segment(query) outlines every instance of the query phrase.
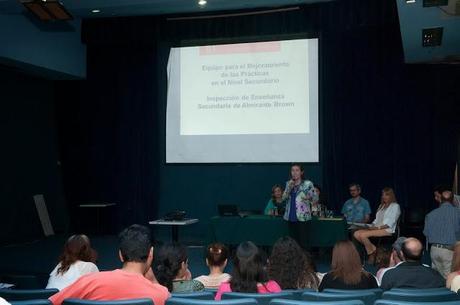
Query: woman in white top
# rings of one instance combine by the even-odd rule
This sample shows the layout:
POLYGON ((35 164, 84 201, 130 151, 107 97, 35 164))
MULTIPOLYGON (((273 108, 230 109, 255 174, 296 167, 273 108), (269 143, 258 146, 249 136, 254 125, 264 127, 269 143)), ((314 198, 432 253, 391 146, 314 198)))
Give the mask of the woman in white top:
POLYGON ((209 275, 203 275, 194 279, 199 281, 208 289, 217 289, 222 282, 226 282, 230 280, 230 275, 223 272, 227 264, 229 252, 226 246, 219 243, 215 243, 208 246, 206 254, 206 263, 210 270, 209 275))
POLYGON ((95 263, 97 254, 91 247, 89 239, 86 235, 72 235, 66 242, 58 264, 50 274, 50 277, 46 288, 54 288, 61 290, 70 285, 83 275, 90 273, 99 271, 95 263))
POLYGON ((396 229, 398 219, 401 213, 399 204, 396 202, 396 198, 392 188, 387 187, 382 190, 381 202, 378 208, 375 219, 369 228, 356 231, 353 235, 357 241, 364 245, 364 246, 371 262, 376 251, 376 246, 368 239, 371 237, 379 237, 392 235, 396 229))

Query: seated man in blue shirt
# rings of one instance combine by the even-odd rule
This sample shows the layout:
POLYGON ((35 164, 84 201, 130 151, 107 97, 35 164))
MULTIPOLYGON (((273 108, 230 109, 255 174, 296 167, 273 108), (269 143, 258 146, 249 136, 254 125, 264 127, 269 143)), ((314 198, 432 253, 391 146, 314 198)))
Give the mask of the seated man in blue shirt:
POLYGON ((349 191, 352 198, 351 198, 345 202, 341 211, 344 216, 348 222, 361 223, 368 223, 370 220, 371 209, 368 201, 360 196, 361 192, 361 188, 359 184, 355 183, 349 184, 349 191))

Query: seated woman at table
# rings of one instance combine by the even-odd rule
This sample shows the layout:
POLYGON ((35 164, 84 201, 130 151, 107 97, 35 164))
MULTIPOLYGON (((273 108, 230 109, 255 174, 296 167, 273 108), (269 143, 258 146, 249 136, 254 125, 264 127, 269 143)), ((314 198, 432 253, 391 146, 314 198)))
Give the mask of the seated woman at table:
POLYGON ((320 282, 309 256, 308 257, 295 240, 290 237, 282 237, 275 242, 269 260, 268 272, 269 278, 276 281, 282 289, 299 289, 310 288, 317 290, 320 282))
POLYGON ((326 205, 325 199, 324 198, 324 194, 322 194, 320 186, 315 184, 314 187, 317 196, 317 200, 313 201, 311 207, 311 212, 313 216, 321 217, 325 217, 326 205))
POLYGON ((381 202, 378 208, 375 219, 369 228, 359 230, 354 232, 353 236, 359 243, 363 244, 369 257, 369 262, 373 262, 375 258, 376 246, 368 239, 371 237, 379 237, 392 235, 396 229, 398 219, 401 213, 399 204, 397 203, 393 188, 385 187, 382 191, 381 202))
POLYGON ((152 268, 155 277, 159 284, 163 285, 171 292, 191 292, 204 290, 204 285, 199 281, 190 279, 190 274, 188 270, 188 259, 186 247, 177 243, 173 243, 171 244, 166 244, 159 249, 154 261, 152 268))
POLYGON ((280 215, 284 215, 286 203, 282 198, 283 194, 283 189, 281 185, 277 184, 275 184, 272 188, 271 198, 268 202, 264 211, 265 216, 266 215, 273 215, 277 216, 280 215))
POLYGON ((363 270, 359 254, 354 245, 351 241, 340 241, 335 244, 332 254, 331 270, 324 276, 318 289, 319 291, 323 291, 325 289, 369 289, 378 287, 377 281, 373 275, 363 270))
POLYGON ((217 289, 222 282, 226 282, 230 280, 230 275, 224 272, 225 267, 226 267, 229 254, 228 248, 224 245, 220 243, 213 243, 207 247, 206 256, 206 264, 210 271, 209 275, 203 275, 196 278, 195 279, 203 284, 205 288, 210 289, 217 289))
POLYGON ((72 235, 66 242, 62 253, 59 259, 59 263, 50 274, 50 275, 46 289, 55 288, 61 290, 70 285, 82 276, 86 274, 99 271, 96 265, 95 265, 97 254, 95 250, 91 248, 90 239, 85 235, 72 235))
POLYGON ((233 264, 233 268, 230 280, 221 284, 219 287, 214 300, 221 300, 222 294, 229 292, 263 293, 274 293, 281 292, 280 286, 274 281, 269 279, 266 269, 266 261, 262 252, 254 243, 248 241, 240 244, 237 248, 233 264))

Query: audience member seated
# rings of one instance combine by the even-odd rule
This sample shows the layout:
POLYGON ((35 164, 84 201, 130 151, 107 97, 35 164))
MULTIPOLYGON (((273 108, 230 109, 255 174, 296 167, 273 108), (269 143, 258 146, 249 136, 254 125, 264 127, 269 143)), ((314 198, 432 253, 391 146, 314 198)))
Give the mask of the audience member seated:
POLYGON ((289 237, 282 237, 274 244, 269 261, 268 272, 269 278, 277 282, 282 289, 296 289, 311 288, 317 290, 319 285, 319 280, 313 268, 309 257, 304 253, 303 249, 299 246, 295 240, 289 237))
POLYGON ((266 260, 262 257, 265 257, 254 243, 248 241, 240 244, 237 248, 233 264, 232 276, 230 280, 221 284, 215 296, 215 300, 221 300, 222 294, 228 292, 261 293, 274 293, 281 292, 280 286, 274 281, 269 279, 266 269, 266 260))
POLYGON ((346 201, 343 206, 341 212, 344 216, 348 222, 361 223, 368 223, 370 220, 371 209, 368 201, 360 196, 361 194, 361 186, 356 183, 351 183, 349 186, 349 190, 351 198, 346 201))
POLYGON ((170 295, 166 287, 160 285, 149 280, 144 276, 149 272, 153 257, 153 248, 151 245, 151 237, 149 228, 139 225, 132 225, 121 232, 119 236, 119 255, 120 259, 123 264, 122 268, 117 270, 93 273, 83 276, 71 285, 49 298, 53 305, 61 305, 64 299, 71 298, 75 298, 91 300, 115 300, 141 298, 148 298, 152 299, 155 305, 164 305, 166 300, 170 295))
POLYGON ((436 191, 442 195, 438 198, 435 192, 435 200, 440 202, 439 207, 430 212, 425 219, 425 224, 423 232, 426 237, 429 244, 431 244, 430 251, 430 255, 432 263, 432 268, 440 272, 443 277, 446 279, 451 270, 453 254, 453 247, 460 236, 460 209, 459 209, 453 205, 453 194, 450 188, 446 187, 439 187, 436 191))
POLYGON ((321 217, 325 217, 326 215, 325 214, 327 207, 325 198, 325 194, 322 193, 320 186, 315 184, 314 187, 315 191, 317 195, 317 200, 316 200, 312 202, 311 211, 313 216, 321 217))
POLYGON ((195 279, 203 284, 205 288, 210 289, 217 289, 222 282, 228 282, 230 279, 230 275, 223 272, 227 264, 229 253, 228 248, 224 245, 220 243, 213 243, 207 247, 206 256, 206 264, 210 271, 209 275, 203 275, 196 278, 195 279))
POLYGON ((74 282, 83 275, 99 271, 95 264, 96 260, 96 252, 91 247, 89 238, 85 235, 72 235, 66 242, 62 253, 59 259, 59 262, 51 273, 46 287, 47 289, 54 288, 61 290, 74 282))
POLYGON ((401 249, 402 249, 402 245, 407 238, 405 237, 400 237, 393 243, 391 252, 388 266, 385 268, 378 270, 377 275, 376 273, 377 280, 379 284, 382 282, 382 278, 385 272, 393 267, 398 265, 399 264, 403 261, 402 258, 403 257, 401 249))
POLYGON ((331 271, 326 274, 322 280, 318 290, 322 291, 325 289, 369 289, 378 287, 377 281, 373 275, 363 270, 359 254, 354 245, 351 241, 338 241, 333 248, 332 256, 331 271))
POLYGON ((446 287, 456 292, 460 289, 460 242, 457 242, 454 247, 452 263, 451 269, 451 273, 447 276, 446 287), (455 285, 454 282, 454 278, 455 280, 455 285))
POLYGON ((186 247, 177 243, 173 243, 162 246, 158 251, 153 267, 154 274, 158 282, 162 285, 167 287, 170 292, 191 292, 204 290, 204 285, 200 282, 189 278, 187 273, 188 267, 188 259, 186 247))
POLYGON ((354 232, 353 237, 359 242, 364 245, 366 251, 369 256, 369 262, 373 262, 375 258, 376 246, 368 239, 371 237, 391 236, 395 232, 398 219, 401 213, 399 204, 396 202, 396 198, 393 189, 387 187, 382 190, 381 203, 378 208, 375 219, 372 223, 371 227, 354 232))
POLYGON ((286 200, 285 202, 282 198, 283 194, 283 189, 281 185, 277 184, 276 184, 272 187, 272 191, 271 198, 268 202, 264 211, 265 216, 266 215, 273 215, 277 216, 280 215, 284 215, 286 204, 286 200))
POLYGON ((379 279, 381 279, 381 275, 386 269, 390 267, 390 263, 391 259, 392 251, 383 247, 380 247, 377 252, 378 253, 376 256, 375 260, 375 264, 377 268, 378 272, 377 270, 376 276, 378 283, 380 283, 379 279))
POLYGON ((445 287, 445 281, 439 272, 426 265, 422 265, 421 261, 423 252, 423 247, 420 241, 415 238, 407 238, 404 242, 401 249, 403 262, 402 262, 386 271, 383 275, 381 285, 381 289, 388 290, 394 288, 420 288, 420 289, 445 287))

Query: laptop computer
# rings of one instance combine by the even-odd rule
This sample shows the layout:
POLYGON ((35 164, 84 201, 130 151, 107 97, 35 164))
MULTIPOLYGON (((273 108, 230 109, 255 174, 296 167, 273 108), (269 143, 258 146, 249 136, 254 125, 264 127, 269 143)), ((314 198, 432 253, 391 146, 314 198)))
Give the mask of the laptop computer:
POLYGON ((230 216, 239 216, 239 208, 237 205, 231 204, 218 204, 217 209, 218 207, 218 212, 219 216, 225 217, 230 216))

